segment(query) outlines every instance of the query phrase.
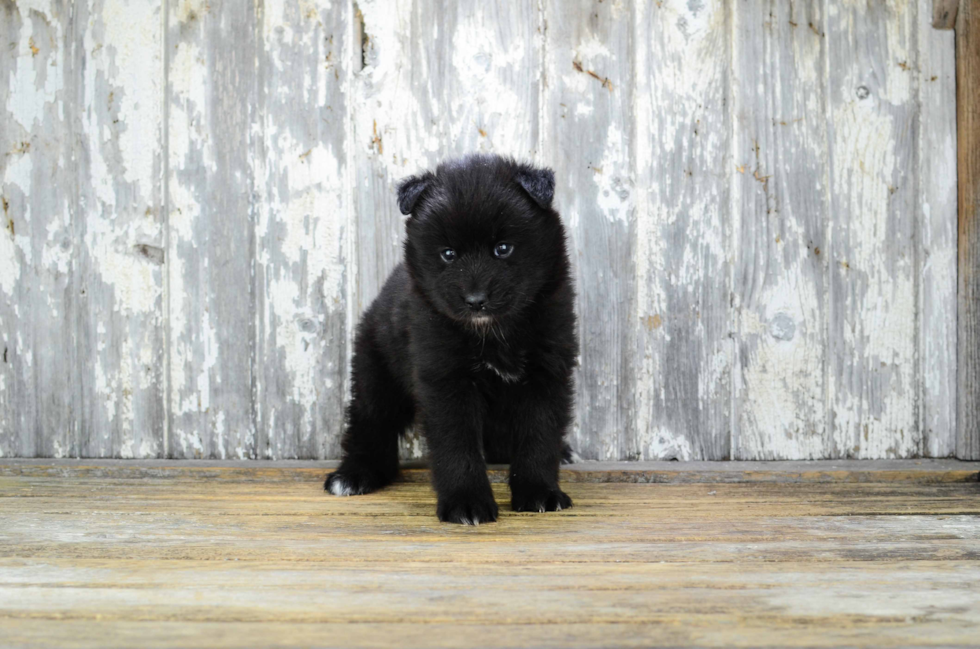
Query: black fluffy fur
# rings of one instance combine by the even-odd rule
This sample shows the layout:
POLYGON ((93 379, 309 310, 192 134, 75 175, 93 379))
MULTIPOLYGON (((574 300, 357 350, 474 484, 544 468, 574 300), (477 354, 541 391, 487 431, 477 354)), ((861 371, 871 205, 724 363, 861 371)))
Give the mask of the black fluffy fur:
POLYGON ((496 156, 476 155, 442 164, 435 171, 407 178, 399 185, 398 206, 408 217, 404 264, 397 266, 358 326, 352 372, 352 393, 340 467, 326 478, 325 489, 338 495, 365 494, 390 484, 398 474, 397 438, 413 422, 420 424, 428 444, 440 521, 474 524, 496 521, 498 511, 486 473, 486 463, 509 463, 513 511, 553 511, 571 507, 571 500, 559 487, 559 463, 571 453, 563 441, 573 407, 572 372, 578 349, 574 310, 574 295, 562 223, 553 206, 554 172, 496 156), (494 254, 499 243, 513 244, 509 256, 494 254), (443 259, 445 249, 455 250, 455 260, 443 259), (483 293, 483 305, 472 297, 483 293))

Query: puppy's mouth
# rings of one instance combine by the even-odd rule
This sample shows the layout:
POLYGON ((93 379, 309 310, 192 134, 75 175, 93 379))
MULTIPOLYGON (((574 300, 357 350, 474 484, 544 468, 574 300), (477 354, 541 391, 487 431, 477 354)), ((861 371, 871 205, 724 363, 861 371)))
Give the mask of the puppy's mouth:
POLYGON ((476 325, 483 325, 487 324, 491 322, 493 318, 490 314, 484 312, 480 312, 470 316, 470 322, 476 325))

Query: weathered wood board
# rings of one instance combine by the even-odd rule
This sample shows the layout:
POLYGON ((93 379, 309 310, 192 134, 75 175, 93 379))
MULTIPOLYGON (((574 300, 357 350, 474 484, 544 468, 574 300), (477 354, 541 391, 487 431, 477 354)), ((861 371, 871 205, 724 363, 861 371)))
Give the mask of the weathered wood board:
POLYGON ((72 223, 75 240, 72 258, 74 321, 73 415, 79 455, 91 457, 163 457, 166 416, 164 382, 166 364, 164 187, 164 61, 161 0, 121 3, 104 0, 71 3, 73 34, 68 51, 72 55, 74 88, 69 111, 74 123, 75 202, 72 223))
MULTIPOLYGON (((401 256, 403 220, 393 200, 396 181, 452 155, 490 150, 554 167, 579 291, 578 314, 582 339, 573 445, 583 459, 749 459, 943 457, 975 451, 973 437, 957 444, 957 420, 972 417, 970 407, 957 408, 955 35, 933 28, 933 0, 755 2, 750 0, 557 2, 398 0, 84 0, 0 1, 0 344, 0 456, 272 458, 337 458, 355 324, 401 256)), ((405 440, 403 457, 420 457, 425 446, 415 433, 405 440)))
POLYGON ((74 370, 77 304, 79 295, 78 276, 74 271, 79 245, 74 229, 77 208, 73 145, 77 130, 73 110, 75 90, 79 82, 72 55, 76 35, 68 2, 0 3, 0 177, 0 206, 4 215, 0 232, 0 335, 3 351, 0 366, 0 454, 65 457, 81 453, 75 423, 74 370))
POLYGON ((167 111, 168 287, 168 390, 169 396, 168 454, 173 457, 254 457, 256 453, 255 419, 256 309, 254 282, 256 245, 255 148, 260 93, 256 60, 260 47, 255 7, 246 3, 194 0, 169 3, 166 21, 167 90, 163 98, 167 111))
MULTIPOLYGON (((919 283, 917 308, 919 321, 917 327, 919 428, 922 441, 922 455, 942 458, 956 453, 956 435, 950 433, 958 430, 957 403, 957 363, 962 361, 962 354, 953 354, 958 362, 949 363, 950 350, 957 347, 957 318, 953 316, 953 304, 957 291, 957 263, 955 259, 957 244, 957 226, 948 215, 957 210, 957 134, 948 124, 956 122, 956 102, 950 100, 956 89, 955 36, 952 32, 929 28, 929 13, 921 10, 918 16, 919 27, 918 142, 918 189, 917 260, 919 283)), ((980 452, 975 455, 957 454, 964 459, 980 459, 980 452)), ((980 450, 980 430, 976 430, 977 442, 980 450)))
POLYGON ((577 313, 580 337, 588 343, 581 345, 577 377, 578 417, 570 436, 571 444, 581 456, 597 459, 616 459, 633 454, 632 355, 626 345, 636 319, 631 316, 635 250, 634 239, 636 218, 632 172, 631 102, 623 96, 631 92, 634 82, 630 7, 613 2, 555 0, 543 3, 546 84, 541 115, 543 137, 541 158, 554 166, 557 186, 575 189, 558 193, 558 209, 562 212, 568 231, 568 246, 579 296, 603 295, 602 301, 579 299, 577 313))
POLYGON ((957 406, 959 422, 956 444, 957 455, 969 459, 980 459, 980 333, 980 8, 975 3, 965 2, 958 13, 956 35, 956 82, 958 146, 958 260, 958 379, 960 399, 957 406))
POLYGON ((827 100, 827 80, 822 73, 827 63, 826 10, 823 2, 769 3, 746 2, 734 14, 734 68, 739 71, 733 91, 736 130, 734 191, 735 253, 734 284, 737 350, 732 455, 743 459, 820 458, 834 453, 829 449, 826 400, 827 300, 826 228, 830 221, 827 100), (773 425, 783 433, 773 440, 773 425))
MULTIPOLYGON (((129 470, 133 462, 118 462, 101 475, 44 473, 12 475, 0 464, 0 644, 6 647, 370 646, 591 647, 799 646, 804 647, 975 646, 980 624, 980 503, 977 483, 641 484, 566 484, 575 506, 561 513, 515 513, 504 503, 498 523, 473 528, 439 523, 434 516, 435 496, 427 482, 403 483, 369 496, 338 498, 323 494, 320 479, 266 481, 256 468, 231 469, 237 478, 216 480, 196 463, 182 462, 183 471, 169 477, 129 470)), ((507 484, 495 484, 497 501, 507 503, 507 484)))
POLYGON ((831 411, 829 451, 836 456, 876 457, 912 455, 921 451, 921 433, 916 422, 916 332, 915 229, 916 177, 907 173, 916 160, 914 94, 915 64, 914 4, 874 3, 841 6, 826 22, 831 74, 828 90, 832 218, 824 254, 830 254, 828 407, 831 411))
MULTIPOLYGON (((911 460, 735 461, 661 461, 585 462, 561 466, 561 483, 711 484, 754 483, 890 483, 931 484, 980 481, 980 463, 949 459, 919 459, 911 460)), ((339 460, 151 460, 14 458, 0 461, 0 476, 13 477, 81 479, 106 478, 172 480, 187 479, 210 482, 315 482, 339 465, 339 460)), ((409 461, 401 467, 399 482, 431 483, 431 474, 424 461, 409 461)), ((487 474, 491 483, 507 483, 507 465, 489 465, 487 474)))
POLYGON ((349 79, 352 63, 351 5, 336 6, 330 2, 309 3, 284 1, 263 3, 258 28, 262 45, 258 73, 258 117, 252 160, 255 166, 256 186, 255 320, 256 332, 255 380, 256 456, 279 458, 324 458, 338 455, 348 358, 348 282, 354 268, 347 265, 353 235, 348 152, 349 79))

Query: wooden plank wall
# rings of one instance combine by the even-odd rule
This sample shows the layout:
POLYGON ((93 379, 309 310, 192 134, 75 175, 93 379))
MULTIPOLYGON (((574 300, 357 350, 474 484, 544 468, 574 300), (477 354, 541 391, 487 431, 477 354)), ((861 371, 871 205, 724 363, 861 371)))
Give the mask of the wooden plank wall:
MULTIPOLYGON (((840 0, 571 1, 329 0, 0 0, 0 182, 5 224, 0 236, 0 456, 234 458, 336 458, 354 326, 400 255, 403 222, 394 202, 395 182, 448 156, 490 150, 554 167, 578 285, 582 348, 573 446, 584 459, 783 459, 948 456, 956 452, 956 125, 954 35, 932 28, 932 0, 851 3, 840 0)), ((408 458, 425 452, 414 434, 402 448, 408 458)))
POLYGON ((965 459, 980 459, 980 414, 977 407, 980 402, 980 9, 975 2, 964 1, 957 16, 956 31, 957 126, 959 146, 958 150, 959 198, 958 243, 959 272, 958 351, 959 391, 958 416, 960 420, 956 442, 957 455, 965 459))

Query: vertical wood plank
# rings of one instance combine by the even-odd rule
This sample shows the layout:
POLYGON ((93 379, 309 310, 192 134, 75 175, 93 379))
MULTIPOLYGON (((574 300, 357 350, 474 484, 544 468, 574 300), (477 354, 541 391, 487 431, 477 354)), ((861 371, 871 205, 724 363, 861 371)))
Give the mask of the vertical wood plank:
POLYGON ((80 455, 88 457, 159 457, 163 455, 165 339, 163 292, 164 273, 163 192, 163 19, 160 0, 90 0, 75 3, 74 64, 77 85, 73 102, 78 111, 75 157, 79 184, 75 230, 77 290, 75 394, 80 455))
POLYGON ((956 159, 955 36, 953 32, 934 29, 930 21, 930 0, 919 0, 918 7, 918 140, 918 217, 916 270, 919 278, 918 325, 918 342, 919 374, 916 378, 919 394, 919 426, 922 437, 921 454, 928 457, 946 457, 954 454, 956 437, 956 253, 956 159))
POLYGON ((256 121, 256 24, 253 3, 224 0, 186 0, 169 3, 167 43, 168 175, 167 288, 170 362, 168 387, 170 406, 169 455, 178 458, 247 458, 256 456, 253 405, 254 322, 253 265, 254 253, 252 143, 256 121))
POLYGON ((262 6, 259 100, 262 133, 254 152, 258 199, 256 282, 257 352, 257 456, 267 458, 319 458, 339 456, 339 435, 344 423, 344 391, 348 362, 347 301, 348 261, 352 194, 348 176, 348 84, 353 53, 350 40, 351 4, 327 1, 266 0, 262 6))
POLYGON ((831 201, 829 333, 831 341, 828 378, 832 421, 833 456, 862 458, 914 456, 921 448, 916 409, 916 332, 915 229, 916 183, 914 73, 917 63, 914 37, 916 7, 913 3, 897 1, 833 5, 828 17, 830 154, 832 167, 831 201))
POLYGON ((739 1, 734 12, 734 104, 735 147, 733 176, 735 237, 734 304, 738 345, 737 350, 733 457, 737 459, 810 459, 824 457, 828 448, 825 393, 827 259, 825 237, 828 214, 829 161, 827 152, 826 91, 826 26, 822 0, 787 2, 739 1))
POLYGON ((558 205, 567 224, 578 298, 577 307, 581 351, 577 377, 577 419, 570 442, 574 450, 585 459, 612 460, 638 456, 633 431, 629 331, 637 319, 631 317, 634 274, 633 260, 636 224, 631 136, 633 70, 632 65, 631 3, 616 1, 602 3, 585 0, 573 2, 544 2, 546 84, 543 115, 544 158, 555 168, 558 205))
POLYGON ((962 459, 980 459, 980 342, 980 9, 975 2, 964 1, 959 12, 956 30, 956 80, 958 191, 958 390, 956 456, 962 459))
MULTIPOLYGON (((353 143, 356 228, 356 300, 350 308, 358 315, 374 298, 388 275, 401 258, 404 223, 395 201, 395 185, 402 177, 433 166, 443 159, 480 150, 528 159, 537 157, 538 137, 540 36, 538 11, 532 4, 480 0, 425 2, 395 1, 389 2, 363 1, 354 5, 361 27, 363 68, 355 75, 353 97, 353 143)), ((410 436, 401 450, 404 457, 419 457, 425 449, 418 436, 410 436)))
POLYGON ((0 227, 0 456, 64 457, 78 454, 72 409, 72 382, 74 291, 72 280, 75 246, 72 220, 76 186, 72 156, 73 126, 72 3, 54 1, 0 2, 0 206, 3 212, 0 227))
POLYGON ((636 50, 634 131, 637 181, 636 309, 626 326, 635 333, 637 450, 643 459, 729 459, 730 439, 732 341, 730 336, 731 226, 730 6, 723 0, 693 3, 667 0, 657 3, 637 3, 633 34, 636 50))

